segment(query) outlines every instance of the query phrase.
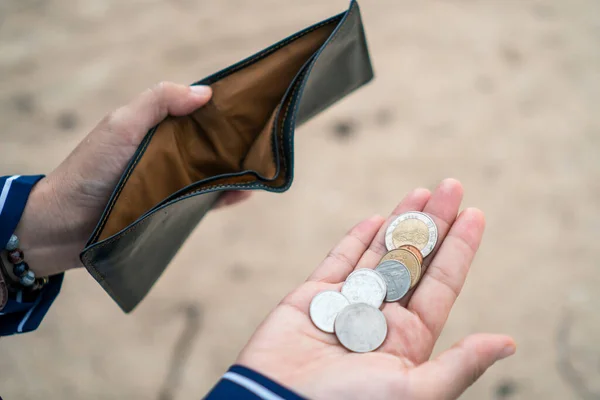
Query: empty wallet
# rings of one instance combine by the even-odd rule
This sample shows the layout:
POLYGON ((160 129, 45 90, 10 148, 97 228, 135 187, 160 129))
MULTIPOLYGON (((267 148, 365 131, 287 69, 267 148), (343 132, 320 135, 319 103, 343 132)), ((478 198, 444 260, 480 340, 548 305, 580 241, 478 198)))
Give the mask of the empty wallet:
POLYGON ((371 80, 373 73, 358 4, 352 0, 348 10, 305 29, 193 85, 211 85, 213 95, 210 102, 191 114, 183 117, 168 117, 147 133, 122 175, 98 223, 80 256, 82 262, 90 273, 125 312, 132 311, 147 294, 192 231, 224 191, 261 189, 274 192, 285 192, 292 184, 294 161, 294 131, 296 127, 371 80))

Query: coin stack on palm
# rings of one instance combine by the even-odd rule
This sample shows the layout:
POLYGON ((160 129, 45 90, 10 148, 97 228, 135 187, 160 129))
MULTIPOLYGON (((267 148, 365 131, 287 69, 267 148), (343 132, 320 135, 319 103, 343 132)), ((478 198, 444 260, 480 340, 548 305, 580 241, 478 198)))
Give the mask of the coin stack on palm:
POLYGON ((325 332, 334 333, 342 345, 353 352, 368 352, 377 349, 387 337, 387 323, 384 315, 379 309, 384 301, 393 302, 402 299, 421 279, 423 259, 431 253, 437 242, 438 232, 434 221, 426 214, 419 212, 408 212, 398 216, 388 227, 385 236, 386 247, 388 251, 374 270, 366 268, 356 270, 349 275, 342 287, 341 292, 325 291, 316 295, 311 302, 309 309, 310 317, 316 327, 325 332))
POLYGON ((383 275, 388 285, 388 296, 385 301, 397 301, 406 295, 408 291, 418 283, 422 275, 422 269, 423 259, 431 254, 437 242, 438 236, 437 226, 431 217, 421 212, 412 211, 400 215, 387 227, 385 238, 385 242, 388 253, 381 259, 380 263, 375 269, 383 275))

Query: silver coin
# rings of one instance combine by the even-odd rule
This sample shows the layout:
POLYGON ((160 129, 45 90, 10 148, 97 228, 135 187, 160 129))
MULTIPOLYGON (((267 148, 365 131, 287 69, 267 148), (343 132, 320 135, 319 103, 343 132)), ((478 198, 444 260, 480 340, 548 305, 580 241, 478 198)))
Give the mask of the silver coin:
POLYGON ((356 303, 345 307, 338 315, 335 321, 335 332, 338 339, 343 346, 349 350, 355 352, 368 352, 377 349, 383 342, 387 335, 387 323, 384 315, 379 309, 364 303, 356 303))
POLYGON ((342 287, 341 292, 349 301, 351 304, 356 303, 365 303, 377 308, 381 306, 386 295, 387 291, 386 287, 381 282, 379 273, 371 269, 365 269, 359 273, 354 273, 347 278, 342 287))
POLYGON ((404 297, 410 288, 411 282, 410 270, 402 263, 396 260, 387 260, 378 265, 376 269, 385 279, 387 286, 387 292, 385 300, 388 302, 392 302, 397 301, 404 297))
POLYGON ((424 213, 415 211, 407 212, 400 215, 389 225, 386 231, 385 240, 386 247, 388 251, 394 250, 396 247, 393 240, 393 233, 397 226, 403 221, 410 219, 416 219, 422 222, 427 226, 428 232, 427 242, 422 246, 417 246, 422 253, 423 257, 427 257, 433 250, 437 242, 438 236, 438 230, 435 223, 431 217, 424 213))
POLYGON ((386 283, 382 275, 378 272, 373 269, 365 268, 361 268, 352 272, 346 279, 347 280, 351 277, 355 275, 365 274, 370 275, 371 275, 377 278, 380 283, 380 284, 384 291, 387 291, 386 283), (375 272, 375 274, 372 273, 375 272))
POLYGON ((333 291, 323 291, 316 295, 312 300, 309 307, 309 314, 312 321, 315 326, 324 332, 333 333, 334 331, 334 321, 340 311, 350 304, 347 298, 339 292, 333 291))

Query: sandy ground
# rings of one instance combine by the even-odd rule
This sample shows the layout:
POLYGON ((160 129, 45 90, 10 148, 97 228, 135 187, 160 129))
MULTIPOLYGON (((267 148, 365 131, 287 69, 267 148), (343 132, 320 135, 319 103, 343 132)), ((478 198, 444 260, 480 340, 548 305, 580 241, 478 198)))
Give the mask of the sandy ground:
MULTIPOLYGON (((295 185, 284 195, 260 193, 243 205, 210 215, 198 228, 142 305, 131 315, 123 314, 84 269, 67 274, 63 291, 38 332, 0 340, 0 394, 6 399, 197 399, 204 394, 231 363, 255 327, 282 296, 301 282, 352 223, 374 213, 386 214, 407 191, 418 186, 432 187, 448 175, 464 181, 467 205, 481 207, 488 215, 488 230, 472 272, 435 352, 474 331, 496 331, 515 335, 519 354, 493 368, 464 395, 463 399, 600 399, 599 362, 600 249, 595 241, 600 233, 600 119, 597 108, 600 101, 600 3, 595 1, 453 0, 448 1, 362 0, 361 5, 377 79, 298 130, 295 185)), ((48 172, 62 160, 102 116, 160 79, 191 83, 347 6, 346 0, 212 0, 133 1, 57 0, 3 0, 0 4, 0 157, 1 174, 48 172)))

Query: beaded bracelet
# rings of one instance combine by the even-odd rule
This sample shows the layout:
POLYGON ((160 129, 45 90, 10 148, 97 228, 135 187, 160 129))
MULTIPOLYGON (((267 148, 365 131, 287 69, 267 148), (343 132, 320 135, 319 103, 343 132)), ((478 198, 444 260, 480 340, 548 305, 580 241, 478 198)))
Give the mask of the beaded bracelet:
POLYGON ((34 291, 40 289, 48 282, 48 277, 36 278, 34 271, 30 270, 28 265, 24 260, 24 253, 19 247, 19 240, 17 236, 13 234, 6 245, 7 259, 14 266, 12 271, 14 275, 19 281, 18 283, 25 288, 34 291))

